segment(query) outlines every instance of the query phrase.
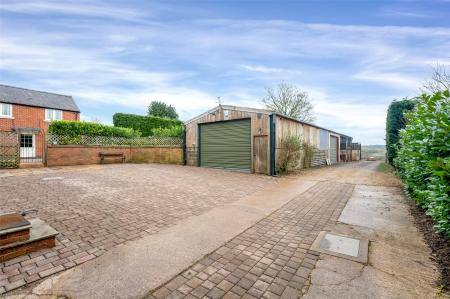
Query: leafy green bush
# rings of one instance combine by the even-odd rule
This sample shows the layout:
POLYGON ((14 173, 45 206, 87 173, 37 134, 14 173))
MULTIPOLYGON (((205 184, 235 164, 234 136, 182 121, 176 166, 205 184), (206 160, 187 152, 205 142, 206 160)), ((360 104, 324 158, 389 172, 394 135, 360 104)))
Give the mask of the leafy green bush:
POLYGON ((400 147, 395 158, 394 163, 408 190, 418 205, 422 206, 435 221, 435 227, 438 232, 442 232, 450 236, 450 171, 450 94, 447 90, 430 95, 423 95, 419 97, 417 107, 405 115, 407 123, 406 127, 400 133, 400 147))
POLYGON ((317 148, 310 144, 304 141, 303 140, 301 148, 302 150, 302 167, 305 168, 310 168, 312 164, 315 151, 317 150, 317 148))
POLYGON ((415 100, 404 99, 400 101, 393 101, 390 105, 387 112, 386 127, 386 157, 389 163, 393 165, 393 159, 396 157, 399 137, 399 131, 405 127, 405 121, 403 115, 404 113, 413 109, 415 104, 415 100))
POLYGON ((60 120, 56 121, 53 121, 50 123, 48 132, 52 134, 58 135, 62 135, 68 137, 91 136, 101 136, 124 137, 136 137, 140 136, 140 132, 129 128, 117 127, 109 126, 97 123, 91 122, 77 121, 60 120))
POLYGON ((302 140, 297 136, 290 134, 286 135, 288 136, 282 138, 281 143, 281 150, 278 161, 277 166, 277 173, 284 174, 297 168, 298 168, 299 163, 301 155, 302 145, 302 140))
POLYGON ((166 128, 157 128, 153 130, 153 134, 154 136, 173 137, 182 137, 183 135, 183 127, 180 125, 176 125, 178 126, 174 126, 166 128))
POLYGON ((148 115, 153 116, 155 116, 165 118, 178 119, 178 115, 174 107, 163 102, 157 101, 152 101, 149 106, 148 109, 148 115))
POLYGON ((153 136, 153 130, 161 128, 167 128, 175 126, 181 126, 183 123, 179 120, 174 119, 164 118, 153 116, 143 116, 131 114, 117 113, 113 116, 114 126, 120 127, 131 128, 140 131, 144 137, 149 136, 153 136))

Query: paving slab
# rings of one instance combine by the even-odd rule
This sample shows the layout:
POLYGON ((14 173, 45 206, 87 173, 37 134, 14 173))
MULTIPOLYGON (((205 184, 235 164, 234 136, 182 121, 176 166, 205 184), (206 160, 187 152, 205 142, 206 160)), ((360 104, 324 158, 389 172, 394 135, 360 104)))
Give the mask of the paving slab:
MULTIPOLYGON (((188 267, 203 256, 209 253, 288 202, 293 198, 314 186, 316 182, 292 180, 281 180, 278 184, 230 204, 215 208, 203 214, 186 219, 171 227, 160 232, 116 247, 96 259, 58 275, 45 280, 30 292, 21 297, 36 295, 63 295, 72 298, 140 298, 175 275, 188 267)), ((195 286, 193 281, 191 285, 180 290, 186 292, 191 289, 200 294, 205 286, 195 286)), ((221 289, 216 289, 214 293, 219 295, 221 289)))
POLYGON ((434 282, 438 278, 439 274, 435 264, 430 258, 430 250, 415 227, 404 196, 401 189, 397 187, 370 186, 358 185, 343 211, 336 225, 329 229, 334 233, 357 238, 366 238, 370 240, 368 264, 365 264, 321 253, 320 258, 311 274, 311 281, 307 292, 304 298, 310 299, 335 298, 408 298, 449 298, 445 294, 439 297, 434 282))

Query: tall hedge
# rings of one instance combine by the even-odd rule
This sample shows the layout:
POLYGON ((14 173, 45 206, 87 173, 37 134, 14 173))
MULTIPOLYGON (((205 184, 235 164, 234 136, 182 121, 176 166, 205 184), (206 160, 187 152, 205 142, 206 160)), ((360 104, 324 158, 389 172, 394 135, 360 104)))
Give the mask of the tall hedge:
POLYGON ((144 116, 131 114, 117 113, 113 115, 113 120, 114 126, 121 127, 131 128, 140 131, 142 134, 142 136, 154 136, 153 130, 160 128, 169 128, 175 126, 181 126, 183 123, 179 120, 174 119, 164 118, 153 116, 144 116))
POLYGON ((392 164, 394 159, 397 155, 397 151, 399 136, 399 131, 405 127, 404 113, 413 109, 415 105, 415 100, 411 100, 406 98, 400 101, 394 100, 390 105, 387 112, 386 127, 386 157, 389 163, 392 164))
POLYGON ((52 121, 49 125, 49 133, 57 135, 63 135, 68 137, 85 136, 101 136, 124 137, 133 137, 140 136, 140 132, 129 128, 117 127, 109 126, 92 122, 76 121, 61 120, 57 121, 52 121))
POLYGON ((418 100, 418 106, 412 111, 405 114, 407 125, 400 133, 400 148, 394 161, 396 167, 412 196, 426 211, 435 221, 435 227, 437 231, 442 232, 450 236, 450 125, 450 92, 448 90, 432 95, 422 95, 418 100))

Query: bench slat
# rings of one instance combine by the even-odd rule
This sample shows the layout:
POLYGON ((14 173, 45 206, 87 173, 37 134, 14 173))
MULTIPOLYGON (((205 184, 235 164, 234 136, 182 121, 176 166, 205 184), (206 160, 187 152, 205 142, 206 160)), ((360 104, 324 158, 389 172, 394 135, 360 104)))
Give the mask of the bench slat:
POLYGON ((121 157, 122 159, 122 163, 124 163, 126 158, 124 153, 105 153, 99 152, 99 157, 101 157, 101 163, 102 165, 105 159, 105 158, 112 157, 121 157))

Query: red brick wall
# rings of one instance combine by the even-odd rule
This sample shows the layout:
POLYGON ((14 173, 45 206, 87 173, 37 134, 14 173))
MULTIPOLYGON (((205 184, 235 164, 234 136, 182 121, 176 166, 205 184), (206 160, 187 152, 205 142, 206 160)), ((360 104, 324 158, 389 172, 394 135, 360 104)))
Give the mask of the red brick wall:
MULTIPOLYGON (((13 119, 5 118, 0 118, 0 131, 10 131, 14 128, 41 128, 45 133, 48 129, 49 122, 45 121, 45 108, 17 105, 13 104, 12 109, 13 119)), ((79 112, 63 111, 63 120, 79 120, 79 112)))
MULTIPOLYGON (((98 153, 123 153, 125 156, 126 162, 161 163, 174 164, 182 164, 182 148, 180 147, 163 148, 153 147, 141 147, 137 148, 123 147, 107 147, 85 146, 73 146, 49 145, 47 149, 47 167, 58 166, 80 165, 95 164, 100 164, 101 160, 98 153)), ((119 157, 112 157, 107 159, 106 163, 122 162, 119 157)))
MULTIPOLYGON (((42 157, 44 153, 43 154, 44 133, 48 131, 49 122, 45 120, 45 108, 28 106, 20 105, 12 104, 12 118, 0 118, 0 131, 11 131, 15 128, 39 128, 43 131, 35 135, 35 145, 36 157, 42 157)), ((79 113, 70 111, 63 111, 63 120, 79 120, 79 113)))

